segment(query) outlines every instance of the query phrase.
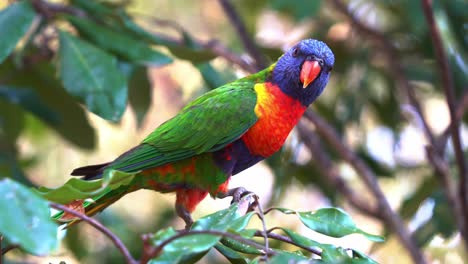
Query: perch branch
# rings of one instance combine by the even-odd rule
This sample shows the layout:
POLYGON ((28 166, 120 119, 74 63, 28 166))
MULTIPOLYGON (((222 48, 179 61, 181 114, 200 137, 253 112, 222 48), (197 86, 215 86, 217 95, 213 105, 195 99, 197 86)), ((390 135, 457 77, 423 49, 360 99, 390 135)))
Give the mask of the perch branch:
POLYGON ((454 88, 453 82, 447 57, 443 45, 442 39, 433 14, 432 7, 432 1, 428 0, 421 0, 422 5, 425 17, 430 30, 430 34, 434 48, 436 60, 442 77, 442 84, 447 102, 451 119, 450 126, 450 132, 456 159, 458 165, 460 180, 458 185, 459 187, 458 194, 461 201, 462 219, 460 231, 465 240, 465 244, 468 249, 468 232, 468 176, 466 167, 466 163, 463 152, 461 142, 459 131, 459 123, 457 118, 454 88))
POLYGON ((392 209, 378 183, 376 176, 359 157, 344 144, 334 129, 326 122, 317 115, 311 111, 306 111, 305 117, 313 123, 318 133, 338 152, 340 156, 352 166, 378 201, 378 207, 381 212, 382 216, 385 220, 395 232, 405 247, 409 252, 412 258, 415 263, 427 263, 423 255, 412 238, 409 231, 402 220, 392 209))
POLYGON ((50 203, 50 207, 59 210, 61 210, 75 216, 81 220, 88 223, 109 238, 114 244, 117 248, 124 256, 127 263, 132 264, 136 264, 137 262, 131 255, 129 251, 118 237, 98 221, 84 214, 78 212, 67 207, 66 206, 54 203, 50 203))

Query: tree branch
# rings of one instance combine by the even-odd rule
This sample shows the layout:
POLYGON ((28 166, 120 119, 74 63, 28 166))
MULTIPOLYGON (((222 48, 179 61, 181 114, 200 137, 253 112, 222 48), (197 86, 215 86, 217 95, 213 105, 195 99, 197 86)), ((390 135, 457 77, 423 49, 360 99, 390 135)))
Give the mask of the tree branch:
POLYGON ((362 22, 353 14, 350 11, 344 3, 340 0, 331 0, 337 10, 344 14, 350 21, 354 28, 366 36, 378 46, 385 57, 387 61, 391 71, 397 82, 399 87, 401 87, 405 93, 410 103, 416 110, 420 116, 423 122, 422 122, 425 135, 430 143, 434 143, 434 135, 430 128, 426 119, 423 114, 421 106, 414 91, 405 75, 398 58, 398 52, 394 46, 386 37, 383 33, 375 30, 362 22))
POLYGON ((465 241, 465 245, 468 249, 468 177, 465 158, 463 153, 459 131, 459 123, 457 117, 455 96, 452 77, 450 71, 450 67, 443 45, 439 30, 433 15, 432 6, 432 1, 428 0, 421 0, 422 5, 426 20, 429 27, 434 48, 436 60, 441 73, 443 86, 451 119, 450 126, 450 132, 456 159, 458 165, 460 181, 458 185, 459 187, 458 194, 461 201, 462 216, 461 229, 460 231, 465 241))
POLYGON ((390 227, 394 230, 402 243, 409 252, 412 258, 415 263, 427 263, 423 255, 412 238, 402 219, 393 211, 379 185, 375 175, 360 158, 343 143, 334 129, 326 122, 317 115, 311 111, 306 111, 305 117, 313 123, 317 131, 338 153, 338 154, 354 168, 365 184, 378 201, 378 207, 381 212, 382 216, 390 227))
POLYGON ((315 133, 306 128, 305 123, 300 123, 297 127, 300 137, 304 143, 312 153, 315 163, 322 174, 326 176, 326 180, 343 194, 351 205, 363 213, 369 216, 382 220, 382 216, 380 211, 368 201, 360 198, 346 183, 333 165, 331 160, 321 145, 319 139, 315 133))
POLYGON ((67 207, 66 206, 54 203, 50 203, 50 207, 59 210, 61 210, 75 216, 81 220, 88 223, 109 238, 114 244, 117 248, 125 257, 126 263, 131 264, 137 264, 137 261, 133 258, 128 250, 120 239, 102 224, 96 220, 84 214, 78 212, 67 207))
POLYGON ((240 38, 245 49, 249 54, 255 61, 256 71, 259 71, 267 67, 268 65, 267 61, 256 45, 255 43, 249 35, 245 26, 242 20, 229 0, 218 0, 223 9, 225 13, 236 30, 238 35, 240 38))
MULTIPOLYGON (((462 97, 456 109, 456 118, 457 122, 461 122, 460 121, 468 110, 468 88, 465 88, 466 92, 462 95, 462 97)), ((445 149, 446 145, 451 133, 451 124, 449 124, 442 133, 437 140, 437 147, 440 149, 445 149)))

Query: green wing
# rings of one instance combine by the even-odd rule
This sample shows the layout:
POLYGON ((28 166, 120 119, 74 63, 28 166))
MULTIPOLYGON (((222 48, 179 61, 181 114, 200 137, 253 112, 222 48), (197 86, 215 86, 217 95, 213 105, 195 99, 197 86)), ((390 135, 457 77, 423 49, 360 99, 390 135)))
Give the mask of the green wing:
POLYGON ((255 83, 264 81, 268 70, 264 71, 222 86, 203 95, 184 107, 178 115, 162 124, 142 142, 142 144, 124 154, 111 163, 108 167, 128 172, 148 169, 190 157, 205 152, 212 152, 220 149, 239 138, 258 120, 254 111, 257 97, 254 88, 255 83))

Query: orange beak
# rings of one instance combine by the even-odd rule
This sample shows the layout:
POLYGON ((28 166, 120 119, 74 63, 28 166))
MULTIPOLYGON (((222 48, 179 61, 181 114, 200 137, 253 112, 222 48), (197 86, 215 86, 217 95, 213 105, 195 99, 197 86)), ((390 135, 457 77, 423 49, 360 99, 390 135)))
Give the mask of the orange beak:
POLYGON ((303 88, 305 88, 312 82, 316 79, 319 74, 321 70, 321 68, 318 62, 313 60, 307 60, 303 63, 300 75, 300 80, 303 84, 303 88))

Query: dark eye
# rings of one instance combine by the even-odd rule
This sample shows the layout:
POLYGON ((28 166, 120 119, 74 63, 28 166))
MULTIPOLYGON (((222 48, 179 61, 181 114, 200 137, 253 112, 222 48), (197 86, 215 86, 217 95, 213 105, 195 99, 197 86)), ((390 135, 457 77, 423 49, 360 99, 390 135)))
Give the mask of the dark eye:
POLYGON ((316 59, 319 63, 322 68, 324 66, 324 62, 323 59, 317 58, 319 59, 316 59))
POLYGON ((297 57, 299 55, 300 51, 298 47, 294 47, 292 51, 292 55, 293 57, 297 57))

